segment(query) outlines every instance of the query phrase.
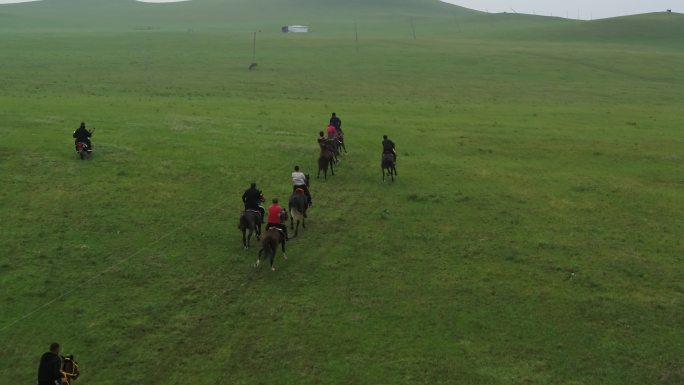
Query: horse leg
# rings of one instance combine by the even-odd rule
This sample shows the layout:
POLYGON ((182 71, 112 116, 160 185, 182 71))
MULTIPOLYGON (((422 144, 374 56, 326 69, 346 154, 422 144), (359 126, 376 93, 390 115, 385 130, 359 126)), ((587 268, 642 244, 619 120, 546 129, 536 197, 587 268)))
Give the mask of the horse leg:
MULTIPOLYGON (((281 246, 284 259, 286 259, 287 260, 285 240, 283 239, 281 242, 281 246)), ((275 255, 275 250, 274 253, 275 255)))
POLYGON ((246 238, 246 235, 247 229, 245 228, 242 229, 243 241, 243 245, 246 250, 248 247, 248 242, 246 238))
POLYGON ((256 234, 256 239, 259 241, 261 238, 261 224, 257 224, 256 226, 255 224, 256 234))
POLYGON ((297 237, 298 233, 298 230, 300 222, 299 219, 298 219, 296 223, 296 225, 294 237, 297 237))
POLYGON ((331 158, 330 165, 331 173, 334 177, 335 174, 334 173, 334 163, 332 159, 331 158))
POLYGON ((264 250, 263 248, 259 250, 257 259, 254 266, 256 268, 258 268, 260 264, 260 261, 264 250))

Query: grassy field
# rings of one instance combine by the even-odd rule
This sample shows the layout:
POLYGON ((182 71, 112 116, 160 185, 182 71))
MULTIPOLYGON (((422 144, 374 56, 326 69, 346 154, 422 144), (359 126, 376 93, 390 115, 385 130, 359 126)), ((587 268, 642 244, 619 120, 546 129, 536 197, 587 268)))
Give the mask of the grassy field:
POLYGON ((684 242, 684 120, 681 107, 684 96, 684 16, 657 14, 590 22, 512 15, 486 15, 430 1, 199 0, 177 5, 143 5, 121 0, 53 0, 0 8, 0 378, 12 385, 34 382, 38 357, 54 339, 80 360, 84 374, 77 384, 684 384, 684 242), (289 244, 289 260, 277 259, 277 272, 252 268, 257 249, 243 251, 237 229, 241 192, 255 179, 268 197, 288 198, 290 170, 296 163, 313 174, 317 156, 316 136, 333 110, 342 117, 350 151, 332 179, 313 182, 309 228, 289 244), (386 132, 398 143, 400 176, 394 184, 382 183, 379 167, 380 140, 386 132), (82 119, 96 128, 94 158, 81 162, 74 155, 71 133, 82 119), (278 28, 287 23, 311 24, 310 35, 283 35, 278 28), (257 71, 248 71, 254 30, 258 33, 257 71), (354 44, 354 21, 359 27, 359 51, 354 44))

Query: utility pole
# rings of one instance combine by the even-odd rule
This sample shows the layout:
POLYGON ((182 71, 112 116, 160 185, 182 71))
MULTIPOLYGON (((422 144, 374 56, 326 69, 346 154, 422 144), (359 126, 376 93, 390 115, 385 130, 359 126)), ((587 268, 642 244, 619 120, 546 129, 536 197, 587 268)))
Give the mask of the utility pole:
POLYGON ((357 54, 359 51, 359 44, 358 31, 358 27, 357 22, 354 23, 355 33, 355 40, 357 54))
POLYGON ((414 40, 416 40, 416 34, 414 22, 414 18, 412 16, 410 20, 411 24, 413 37, 414 40))

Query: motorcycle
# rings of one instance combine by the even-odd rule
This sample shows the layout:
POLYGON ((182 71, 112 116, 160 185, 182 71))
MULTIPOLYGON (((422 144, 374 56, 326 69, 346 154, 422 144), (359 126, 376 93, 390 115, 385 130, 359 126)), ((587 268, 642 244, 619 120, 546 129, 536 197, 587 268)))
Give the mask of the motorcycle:
MULTIPOLYGON (((89 145, 87 141, 77 141, 75 144, 75 149, 81 160, 83 160, 87 157, 91 156, 92 154, 92 144, 89 145)), ((90 133, 89 137, 90 135, 91 137, 95 130, 96 129, 94 128, 88 132, 90 133)))
POLYGON ((77 142, 76 145, 76 151, 78 154, 81 160, 85 160, 84 159, 92 154, 92 150, 88 145, 87 143, 83 142, 77 142))

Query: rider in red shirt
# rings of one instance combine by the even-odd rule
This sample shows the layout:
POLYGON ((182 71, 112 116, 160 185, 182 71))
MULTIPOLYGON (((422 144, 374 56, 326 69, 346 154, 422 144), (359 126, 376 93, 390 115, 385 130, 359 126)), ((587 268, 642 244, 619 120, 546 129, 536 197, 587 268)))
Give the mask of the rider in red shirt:
POLYGON ((337 137, 337 131, 336 127, 332 124, 329 124, 327 128, 328 139, 330 140, 338 138, 337 137))
POLYGON ((272 227, 280 229, 282 231, 286 241, 289 240, 287 229, 287 225, 281 223, 282 221, 282 215, 287 212, 279 205, 277 197, 272 200, 272 205, 268 209, 268 225, 266 228, 272 227))

